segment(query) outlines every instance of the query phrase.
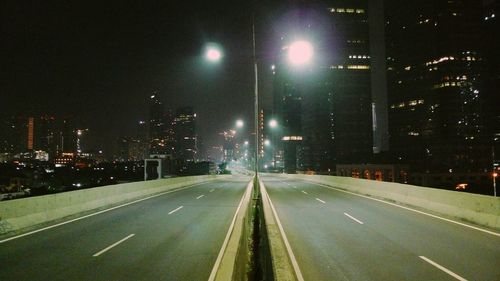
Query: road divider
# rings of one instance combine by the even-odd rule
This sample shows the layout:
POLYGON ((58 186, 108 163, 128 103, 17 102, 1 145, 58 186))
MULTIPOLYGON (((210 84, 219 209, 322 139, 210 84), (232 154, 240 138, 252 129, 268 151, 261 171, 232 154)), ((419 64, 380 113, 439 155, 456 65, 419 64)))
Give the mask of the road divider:
POLYGON ((218 280, 216 281, 246 280, 246 277, 250 252, 250 248, 248 244, 248 236, 252 229, 251 212, 251 208, 250 208, 253 186, 253 181, 250 181, 247 186, 245 192, 240 201, 231 223, 208 280, 211 281, 218 280))
POLYGON ((262 202, 264 217, 264 223, 266 230, 269 247, 270 251, 274 280, 292 280, 303 281, 304 279, 285 233, 273 204, 262 181, 259 181, 260 185, 260 191, 262 198, 262 202))
MULTIPOLYGON (((131 203, 154 197, 158 195, 202 183, 229 177, 227 176, 211 176, 195 176, 136 182, 91 188, 55 194, 4 201, 0 201, 0 235, 15 234, 22 232, 32 234, 40 231, 39 230, 29 231, 35 229, 48 229, 57 226, 108 210, 131 203)), ((13 239, 8 238, 0 241, 3 242, 13 239)))

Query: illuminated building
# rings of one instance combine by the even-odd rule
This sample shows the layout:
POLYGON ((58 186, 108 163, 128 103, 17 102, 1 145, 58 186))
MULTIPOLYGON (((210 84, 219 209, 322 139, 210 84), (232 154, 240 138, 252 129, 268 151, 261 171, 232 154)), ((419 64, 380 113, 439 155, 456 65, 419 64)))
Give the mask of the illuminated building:
POLYGON ((149 154, 165 154, 165 142, 164 131, 165 127, 164 112, 164 107, 161 101, 157 92, 155 92, 150 96, 149 103, 149 154))
MULTIPOLYGON (((368 20, 369 7, 367 1, 345 0, 324 1, 321 7, 315 6, 301 8, 292 21, 297 25, 294 31, 299 30, 301 34, 311 34, 315 47, 315 59, 310 68, 303 70, 290 69, 286 64, 277 64, 271 69, 275 78, 274 111, 284 126, 282 136, 285 167, 286 172, 293 172, 295 168, 286 168, 295 166, 301 170, 311 170, 320 172, 335 171, 335 164, 365 163, 371 160, 373 152, 379 153, 388 149, 387 119, 386 107, 385 74, 383 47, 383 18, 380 13, 370 18, 375 26, 380 25, 381 33, 372 32, 368 20), (375 42, 382 42, 377 49, 369 43, 373 37, 375 42)), ((287 39, 295 33, 282 35, 282 45, 286 45, 287 39)), ((382 1, 373 1, 375 9, 379 9, 382 1)))
POLYGON ((27 150, 29 151, 33 151, 34 147, 34 119, 33 117, 29 117, 27 120, 27 150))
POLYGON ((60 143, 60 153, 58 154, 65 153, 71 153, 76 154, 77 150, 76 143, 76 138, 77 136, 75 128, 73 126, 73 122, 72 118, 66 118, 62 120, 62 122, 60 132, 59 145, 60 143))
POLYGON ((489 40, 481 37, 482 33, 481 1, 470 0, 456 1, 437 0, 427 1, 394 1, 386 1, 386 22, 389 110, 391 149, 399 162, 409 164, 412 170, 423 174, 442 173, 471 173, 483 170, 491 165, 491 149, 487 135, 488 129, 484 124, 488 117, 484 108, 487 94, 484 71, 485 58, 480 41, 489 40))
POLYGON ((235 140, 236 132, 235 130, 228 130, 230 131, 225 131, 219 134, 224 137, 223 147, 222 145, 223 153, 223 157, 222 161, 226 162, 230 162, 236 158, 235 153, 236 144, 235 140))
POLYGON ((175 135, 175 145, 174 154, 176 159, 178 159, 189 162, 193 162, 197 160, 197 152, 198 150, 197 145, 196 122, 196 115, 192 107, 182 107, 177 109, 172 124, 173 131, 175 135))
POLYGON ((24 146, 25 142, 21 140, 26 127, 24 124, 24 119, 13 116, 5 116, 0 119, 0 153, 6 154, 5 159, 9 159, 13 157, 14 154, 24 151, 24 146))
POLYGON ((57 150, 58 147, 57 128, 56 118, 53 116, 43 115, 35 120, 35 149, 47 152, 49 160, 53 160, 57 155, 58 151, 57 150))

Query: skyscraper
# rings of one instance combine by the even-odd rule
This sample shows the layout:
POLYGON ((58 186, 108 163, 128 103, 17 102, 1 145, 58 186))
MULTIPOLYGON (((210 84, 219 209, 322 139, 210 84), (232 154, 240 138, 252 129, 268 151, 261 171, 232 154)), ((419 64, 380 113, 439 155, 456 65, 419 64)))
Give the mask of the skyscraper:
MULTIPOLYGON (((285 51, 287 41, 292 39, 297 33, 304 34, 315 43, 315 59, 311 66, 302 70, 286 70, 287 66, 278 64, 275 73, 274 113, 279 116, 284 127, 283 143, 285 166, 294 165, 295 159, 291 159, 294 152, 298 158, 297 169, 322 172, 334 170, 337 163, 365 163, 370 161, 374 148, 373 129, 379 127, 377 146, 377 152, 388 148, 382 139, 387 137, 384 131, 387 122, 383 112, 385 90, 375 91, 382 83, 372 87, 371 68, 372 64, 368 15, 368 1, 346 0, 323 1, 317 5, 304 5, 287 20, 295 24, 293 32, 284 33, 281 39, 285 51), (379 112, 379 117, 374 121, 382 123, 378 126, 373 125, 372 112, 379 112), (377 94, 377 99, 371 97, 377 94)), ((382 20, 373 22, 382 24, 382 20)), ((375 50, 379 56, 380 50, 375 50)))
POLYGON ((149 154, 165 154, 165 147, 164 132, 165 134, 164 106, 159 96, 158 92, 155 91, 149 98, 149 154))
POLYGON ((172 125, 175 136, 175 147, 174 152, 175 158, 189 162, 193 162, 197 160, 197 145, 196 122, 196 115, 192 107, 182 107, 177 109, 172 125))
POLYGON ((489 118, 485 110, 485 103, 488 93, 485 87, 485 57, 481 42, 482 27, 481 1, 472 0, 448 1, 444 0, 420 1, 390 1, 386 3, 386 22, 390 133, 391 139, 391 149, 400 162, 409 163, 413 171, 424 173, 469 173, 480 172, 491 165, 491 149, 485 121, 489 118))

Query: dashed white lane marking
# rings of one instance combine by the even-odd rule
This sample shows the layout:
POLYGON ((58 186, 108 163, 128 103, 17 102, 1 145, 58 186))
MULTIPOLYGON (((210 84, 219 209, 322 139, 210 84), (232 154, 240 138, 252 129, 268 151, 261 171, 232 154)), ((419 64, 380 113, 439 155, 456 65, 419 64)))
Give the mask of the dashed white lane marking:
POLYGON ((171 190, 150 196, 130 202, 120 205, 106 209, 93 213, 80 217, 66 221, 49 226, 39 229, 22 234, 1 240, 0 239, 0 244, 16 239, 33 234, 47 230, 67 224, 78 221, 83 219, 101 214, 107 212, 120 208, 133 204, 157 197, 170 193, 186 189, 192 187, 205 184, 207 182, 202 182, 204 183, 199 183, 172 190, 171 190))
POLYGON ((116 242, 100 251, 94 254, 93 257, 97 257, 102 254, 106 252, 116 246, 128 239, 134 236, 135 236, 135 234, 131 234, 126 237, 116 242))
POLYGON ((175 212, 183 208, 183 206, 181 206, 173 210, 168 213, 170 215, 175 212))
POLYGON ((302 190, 302 193, 307 194, 309 194, 307 192, 302 190))
POLYGON ((315 198, 316 200, 322 203, 326 203, 326 202, 318 198, 315 198))
POLYGON ((364 224, 363 222, 355 218, 347 213, 344 212, 344 215, 355 221, 360 224, 364 224))
POLYGON ((212 189, 209 191, 210 193, 214 191, 216 189, 212 189))
POLYGON ((466 281, 468 280, 464 278, 455 273, 448 269, 442 266, 435 262, 424 256, 418 256, 422 259, 432 265, 448 274, 458 280, 462 281, 466 281))
POLYGON ((201 196, 196 197, 196 199, 199 199, 205 196, 203 195, 199 195, 201 196))
POLYGON ((389 202, 379 199, 363 195, 348 191, 322 184, 314 183, 314 184, 328 188, 337 191, 368 199, 383 203, 410 211, 424 215, 438 219, 473 229, 499 237, 500 237, 500 233, 484 229, 474 226, 463 223, 449 219, 435 215, 418 210, 393 203, 389 202))

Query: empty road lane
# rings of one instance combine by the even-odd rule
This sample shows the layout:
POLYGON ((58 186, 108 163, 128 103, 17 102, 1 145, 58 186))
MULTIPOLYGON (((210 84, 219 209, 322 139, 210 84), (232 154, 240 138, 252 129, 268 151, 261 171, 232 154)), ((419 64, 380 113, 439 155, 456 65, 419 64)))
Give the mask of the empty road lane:
POLYGON ((479 231, 391 205, 316 184, 276 177, 266 176, 262 178, 279 217, 305 280, 446 280, 500 280, 500 236, 479 231))
POLYGON ((0 243, 0 280, 158 280, 207 280, 217 257, 235 212, 250 178, 244 177, 238 178, 234 177, 223 181, 216 181, 197 185, 169 193, 87 218, 20 238, 0 243))

